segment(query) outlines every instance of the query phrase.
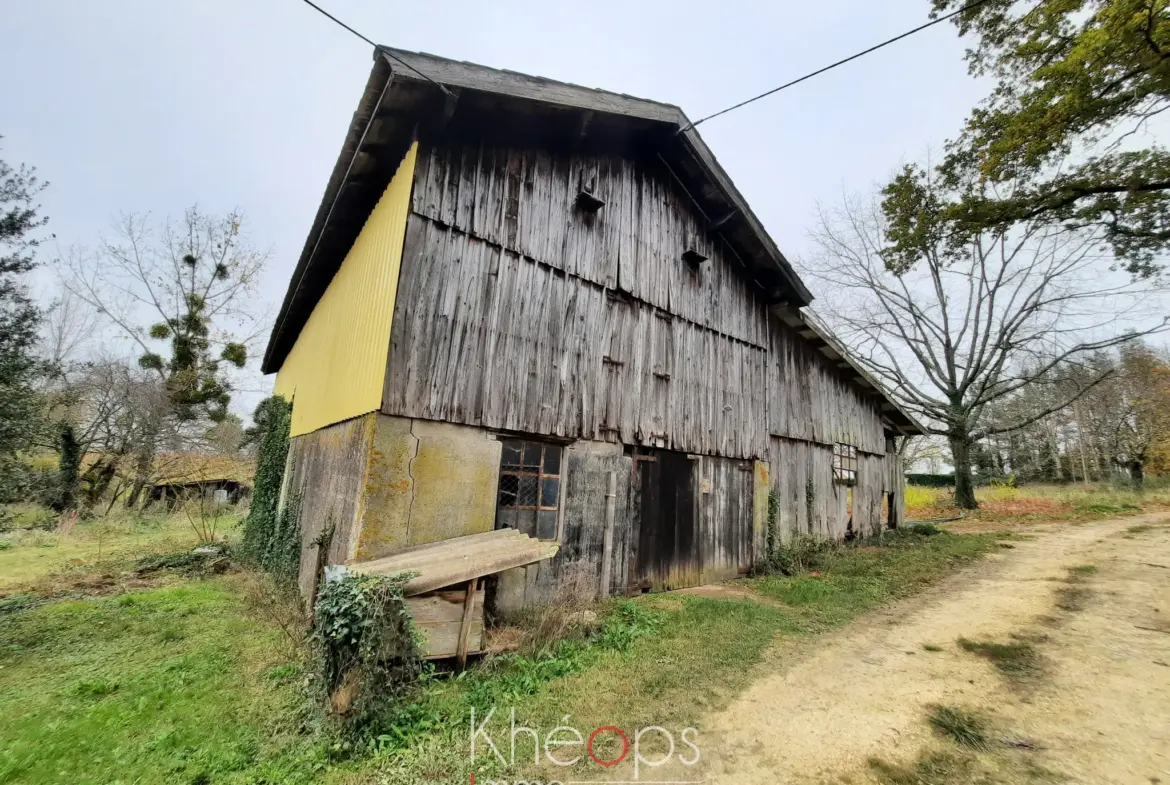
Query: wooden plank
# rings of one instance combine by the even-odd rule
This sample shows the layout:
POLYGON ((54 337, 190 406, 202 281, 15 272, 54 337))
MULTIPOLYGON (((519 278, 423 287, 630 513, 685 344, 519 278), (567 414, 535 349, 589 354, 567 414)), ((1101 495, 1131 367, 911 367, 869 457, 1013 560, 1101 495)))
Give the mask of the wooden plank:
POLYGON ((472 578, 467 585, 466 596, 463 608, 460 630, 459 631, 456 651, 457 667, 462 670, 466 665, 471 628, 478 582, 478 578, 472 578))
MULTIPOLYGON (((412 618, 414 624, 423 637, 422 652, 427 660, 456 657, 468 592, 464 589, 438 591, 406 598, 405 605, 412 618)), ((480 586, 474 595, 474 607, 466 644, 467 653, 476 653, 482 650, 484 624, 483 613, 485 592, 480 586)))

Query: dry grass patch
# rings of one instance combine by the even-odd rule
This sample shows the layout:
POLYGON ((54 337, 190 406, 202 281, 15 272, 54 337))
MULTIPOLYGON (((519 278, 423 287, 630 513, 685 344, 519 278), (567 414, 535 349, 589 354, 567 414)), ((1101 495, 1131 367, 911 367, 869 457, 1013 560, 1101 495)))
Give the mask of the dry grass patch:
POLYGON ((1005 677, 1014 682, 1023 682, 1039 676, 1043 670, 1042 658, 1033 643, 1028 640, 1015 640, 1010 643, 1000 643, 989 641, 975 641, 965 638, 958 638, 958 644, 963 650, 988 659, 1005 677))
POLYGON ((882 785, 954 785, 954 783, 969 782, 977 762, 973 755, 939 751, 929 751, 923 753, 915 762, 908 764, 895 764, 876 757, 870 758, 868 762, 871 771, 882 785))
POLYGON ((960 746, 978 750, 986 750, 990 746, 987 734, 987 722, 979 714, 956 707, 934 705, 929 708, 928 721, 935 732, 953 741, 960 746))

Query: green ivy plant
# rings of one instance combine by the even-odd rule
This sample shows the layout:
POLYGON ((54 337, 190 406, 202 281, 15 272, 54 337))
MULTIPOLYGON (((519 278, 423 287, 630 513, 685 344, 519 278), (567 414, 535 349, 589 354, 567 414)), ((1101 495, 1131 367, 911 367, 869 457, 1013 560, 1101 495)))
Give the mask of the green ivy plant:
POLYGON ((779 543, 778 523, 779 511, 779 495, 775 489, 770 489, 768 497, 766 540, 766 561, 770 564, 774 561, 779 543))
POLYGON ((342 728, 357 736, 376 727, 376 720, 393 705, 391 698, 401 694, 416 682, 423 670, 419 636, 405 604, 403 586, 415 573, 383 576, 342 573, 327 576, 317 595, 313 636, 323 700, 327 701, 330 713, 341 722, 342 728))
POLYGON ((258 461, 253 483, 253 495, 250 511, 244 522, 241 551, 245 559, 281 578, 295 580, 298 572, 301 546, 299 527, 299 499, 293 494, 287 499, 283 511, 279 506, 286 462, 290 443, 291 405, 279 396, 273 396, 260 404, 256 410, 264 412, 264 431, 259 438, 260 444, 258 461))

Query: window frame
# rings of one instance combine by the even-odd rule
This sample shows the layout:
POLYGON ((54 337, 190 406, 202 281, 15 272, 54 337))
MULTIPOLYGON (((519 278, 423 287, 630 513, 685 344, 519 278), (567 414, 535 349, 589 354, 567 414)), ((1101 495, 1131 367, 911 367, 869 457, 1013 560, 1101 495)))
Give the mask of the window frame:
POLYGON ((834 443, 832 465, 834 482, 842 485, 855 486, 857 482, 858 462, 858 452, 855 446, 844 443, 834 443))
MULTIPOLYGON (((501 437, 501 452, 497 490, 497 510, 506 510, 535 512, 537 519, 534 523, 533 538, 543 542, 559 542, 561 538, 564 487, 566 472, 566 452, 564 444, 522 437, 501 437), (502 484, 505 476, 534 478, 536 482, 536 503, 531 505, 504 504, 502 497, 502 484), (542 512, 556 514, 556 524, 554 536, 550 538, 539 538, 539 517, 542 512), (525 448, 530 445, 540 447, 540 463, 535 471, 524 468, 524 458, 525 448), (503 451, 510 444, 519 445, 520 459, 517 469, 505 468, 503 451), (543 504, 544 484, 545 479, 555 479, 557 483, 556 505, 543 504), (545 469, 549 447, 559 451, 557 473, 553 474, 545 469)), ((519 479, 517 479, 517 496, 519 489, 519 479)))

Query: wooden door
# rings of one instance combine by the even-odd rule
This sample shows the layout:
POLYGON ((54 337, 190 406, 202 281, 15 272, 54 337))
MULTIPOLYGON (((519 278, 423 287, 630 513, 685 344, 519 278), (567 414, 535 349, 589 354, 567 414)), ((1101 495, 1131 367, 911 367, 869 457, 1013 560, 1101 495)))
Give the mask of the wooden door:
POLYGON ((694 462, 682 453, 656 450, 634 456, 631 499, 636 527, 631 557, 629 587, 631 592, 660 591, 696 585, 700 582, 700 562, 695 532, 694 462))

